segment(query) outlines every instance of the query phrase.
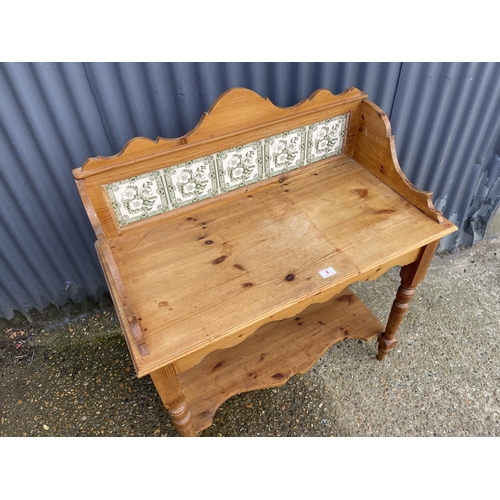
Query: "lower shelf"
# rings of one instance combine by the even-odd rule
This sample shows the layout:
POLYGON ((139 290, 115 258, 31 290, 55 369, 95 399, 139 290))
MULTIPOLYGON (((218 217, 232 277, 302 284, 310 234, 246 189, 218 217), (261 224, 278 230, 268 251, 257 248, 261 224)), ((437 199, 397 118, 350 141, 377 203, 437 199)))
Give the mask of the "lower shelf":
POLYGON ((341 340, 348 338, 356 338, 369 341, 384 331, 384 327, 351 290, 347 288, 328 302, 321 304, 313 304, 295 317, 267 324, 262 327, 240 344, 233 347, 213 352, 192 368, 180 374, 179 378, 197 433, 211 426, 217 408, 233 395, 252 390, 274 387, 284 384, 292 375, 307 372, 330 346, 341 340))

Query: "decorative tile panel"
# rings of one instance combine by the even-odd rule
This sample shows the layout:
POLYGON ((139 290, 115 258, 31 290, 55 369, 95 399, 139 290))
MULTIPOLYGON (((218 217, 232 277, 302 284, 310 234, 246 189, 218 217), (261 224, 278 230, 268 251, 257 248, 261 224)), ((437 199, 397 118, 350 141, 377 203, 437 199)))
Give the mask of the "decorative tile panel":
POLYGON ((169 210, 168 203, 161 175, 159 171, 155 171, 141 176, 131 178, 106 185, 106 189, 120 226, 155 215, 162 213, 169 210))
POLYGON ((166 185, 169 198, 173 209, 214 196, 219 194, 217 185, 215 164, 213 156, 206 157, 189 161, 163 170, 166 185))
POLYGON ((193 160, 139 176, 109 184, 104 186, 107 192, 120 227, 127 224, 255 183, 265 178, 269 178, 341 153, 343 146, 347 116, 346 114, 250 143, 229 149, 206 157, 193 160))
POLYGON ((221 152, 216 154, 216 158, 218 177, 221 194, 222 193, 257 182, 263 179, 263 164, 261 143, 258 141, 221 152))
POLYGON ((306 133, 306 126, 302 128, 287 132, 265 139, 264 144, 265 170, 267 178, 303 166, 305 157, 306 133))
POLYGON ((308 126, 307 160, 307 164, 327 158, 342 153, 343 140, 345 132, 346 118, 347 114, 342 116, 331 118, 308 126))

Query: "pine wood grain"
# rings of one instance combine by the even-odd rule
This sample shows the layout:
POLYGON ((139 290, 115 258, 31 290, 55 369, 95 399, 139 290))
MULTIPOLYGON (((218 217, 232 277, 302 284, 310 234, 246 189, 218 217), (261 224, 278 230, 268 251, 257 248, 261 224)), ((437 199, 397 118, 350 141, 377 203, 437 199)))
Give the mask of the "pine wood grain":
POLYGON ((438 224, 352 160, 319 168, 305 168, 264 188, 256 188, 245 193, 236 193, 224 203, 215 204, 171 218, 162 225, 126 234, 112 240, 110 246, 151 354, 135 359, 136 369, 141 376, 165 364, 174 362, 227 337, 240 336, 241 340, 267 322, 293 315, 314 301, 325 301, 350 283, 376 276, 388 263, 404 265, 409 254, 415 260, 420 247, 453 231, 453 226, 438 224), (318 272, 330 266, 338 272, 326 281, 318 272))
POLYGON ((358 89, 350 89, 336 96, 323 89, 290 108, 280 108, 248 89, 232 89, 221 96, 190 133, 176 139, 132 139, 119 154, 108 158, 92 158, 73 172, 81 197, 97 238, 96 248, 138 376, 150 375, 180 434, 192 436, 209 425, 218 406, 234 393, 283 384, 292 374, 307 371, 329 346, 346 337, 379 338, 379 360, 395 345, 395 335, 418 283, 422 280, 440 239, 457 230, 432 204, 431 193, 419 190, 407 179, 399 165, 388 117, 358 89), (345 148, 341 154, 228 193, 119 228, 105 188, 107 184, 208 155, 338 115, 348 113, 345 148), (346 287, 356 281, 375 279, 395 265, 402 266, 402 282, 385 330, 346 287), (325 279, 318 272, 331 266, 336 273, 325 279))
MULTIPOLYGON (((357 89, 351 88, 340 94, 336 95, 324 89, 320 89, 296 105, 286 108, 277 107, 268 100, 247 89, 236 88, 228 91, 219 98, 208 113, 204 114, 197 126, 186 135, 176 139, 159 138, 155 141, 145 138, 136 138, 131 140, 119 154, 109 157, 90 158, 83 166, 73 170, 73 174, 76 179, 84 182, 86 194, 90 200, 103 232, 110 239, 124 230, 118 226, 103 185, 147 173, 218 152, 326 119, 356 110, 367 95, 357 89)), ((170 216, 168 212, 141 222, 146 225, 153 225, 170 216)))
POLYGON ((378 341, 379 346, 377 358, 380 362, 397 343, 396 336, 397 331, 405 316, 418 284, 423 280, 440 241, 437 240, 423 247, 418 258, 413 263, 403 266, 400 272, 401 279, 401 283, 392 306, 385 331, 379 336, 378 341))
POLYGON ((172 420, 180 435, 186 437, 193 437, 197 434, 192 421, 191 412, 186 400, 175 369, 172 365, 167 365, 151 373, 151 377, 156 388, 165 407, 168 411, 172 420))
POLYGON ((398 162, 395 144, 395 138, 391 134, 391 128, 388 118, 380 108, 370 101, 366 100, 359 106, 358 113, 361 118, 353 154, 353 158, 379 179, 396 191, 429 216, 440 223, 446 223, 440 211, 436 210, 432 202, 432 193, 418 189, 410 182, 403 172, 398 162))
POLYGON ((283 385, 292 375, 308 371, 328 348, 335 343, 348 338, 356 338, 369 341, 385 330, 383 326, 362 303, 351 290, 346 289, 328 303, 312 305, 295 317, 277 322, 269 323, 261 328, 253 335, 237 346, 213 352, 198 365, 180 375, 179 380, 192 415, 193 427, 199 432, 211 425, 213 418, 218 407, 231 396, 246 391, 283 385))

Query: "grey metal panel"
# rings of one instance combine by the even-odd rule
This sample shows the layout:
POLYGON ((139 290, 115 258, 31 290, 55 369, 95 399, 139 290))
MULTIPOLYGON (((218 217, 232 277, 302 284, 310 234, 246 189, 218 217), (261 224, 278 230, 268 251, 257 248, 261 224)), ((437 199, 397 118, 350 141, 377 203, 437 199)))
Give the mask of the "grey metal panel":
MULTIPOLYGON (((309 96, 319 88, 327 88, 336 94, 351 86, 356 86, 368 93, 386 110, 391 110, 402 63, 167 63, 86 63, 85 67, 91 88, 113 151, 118 153, 130 138, 140 136, 152 138, 161 137, 178 137, 190 131, 198 122, 203 112, 207 111, 220 94, 233 87, 247 87, 268 98, 277 106, 291 106, 309 96)), ((98 151, 94 151, 93 155, 103 155, 98 151)))
POLYGON ((70 299, 80 301, 89 293, 95 296, 105 290, 103 281, 97 272, 98 263, 92 248, 93 233, 78 196, 71 174, 71 168, 81 163, 97 149, 111 154, 95 104, 81 64, 2 64, 0 68, 0 279, 0 316, 10 318, 14 308, 25 314, 33 307, 43 309, 51 303, 60 305, 70 299))
POLYGON ((217 97, 227 89, 238 86, 250 88, 280 106, 294 105, 321 87, 338 93, 351 86, 359 87, 391 117, 403 171, 420 187, 435 191, 436 204, 462 228, 459 236, 444 246, 451 249, 479 238, 493 206, 499 206, 499 107, 498 90, 500 71, 499 64, 332 63, 14 63, 0 64, 0 317, 11 318, 15 309, 26 315, 31 308, 43 309, 50 304, 62 305, 68 300, 80 301, 87 296, 98 298, 107 289, 93 248, 94 236, 73 181, 71 169, 81 165, 88 157, 117 154, 132 137, 177 137, 191 130, 217 97))
POLYGON ((398 156, 404 172, 414 184, 421 188, 432 192, 435 205, 459 227, 459 231, 441 242, 440 249, 455 250, 459 245, 469 246, 483 238, 487 222, 500 202, 500 156, 500 63, 413 63, 403 65, 391 118, 398 156))

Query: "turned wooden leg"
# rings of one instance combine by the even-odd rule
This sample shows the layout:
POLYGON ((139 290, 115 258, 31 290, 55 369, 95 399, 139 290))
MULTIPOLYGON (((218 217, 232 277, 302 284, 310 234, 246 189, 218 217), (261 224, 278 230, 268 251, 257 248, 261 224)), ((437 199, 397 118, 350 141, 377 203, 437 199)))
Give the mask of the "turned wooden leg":
POLYGON ((180 436, 184 436, 188 437, 197 435, 193 425, 191 415, 186 404, 186 400, 179 383, 176 370, 173 365, 168 365, 151 373, 150 375, 165 407, 168 411, 173 422, 180 436))
POLYGON ((378 337, 378 350, 377 359, 381 361, 385 356, 397 343, 395 336, 400 325, 407 312, 409 305, 414 295, 415 287, 407 287, 402 284, 399 288, 397 292, 396 298, 392 306, 385 332, 378 337))
POLYGON ((401 284, 397 291, 396 298, 392 306, 385 332, 378 336, 378 351, 377 358, 379 361, 383 360, 386 354, 396 345, 397 341, 395 337, 398 329, 407 312, 417 285, 423 280, 439 243, 439 240, 426 246, 422 250, 418 260, 408 265, 402 267, 400 274, 401 278, 401 284))

